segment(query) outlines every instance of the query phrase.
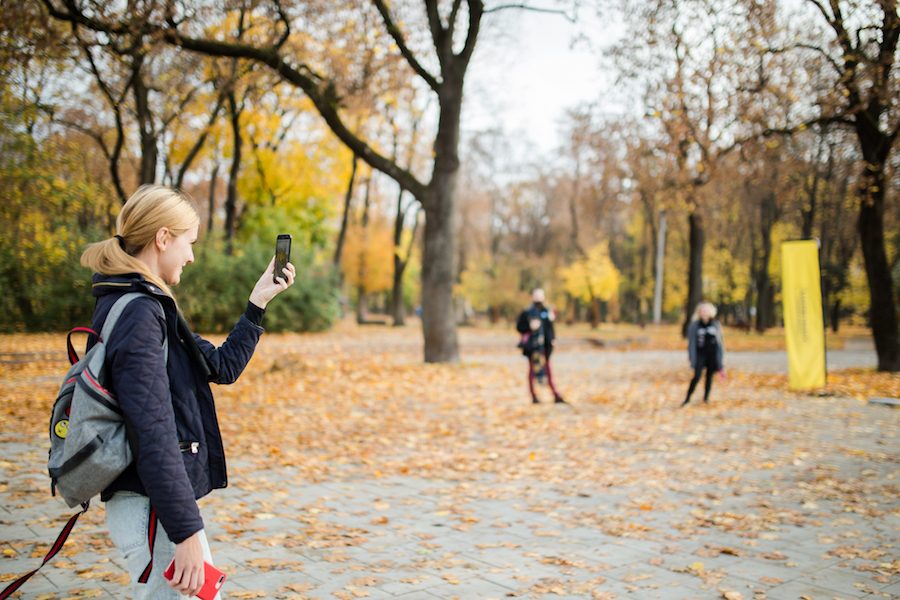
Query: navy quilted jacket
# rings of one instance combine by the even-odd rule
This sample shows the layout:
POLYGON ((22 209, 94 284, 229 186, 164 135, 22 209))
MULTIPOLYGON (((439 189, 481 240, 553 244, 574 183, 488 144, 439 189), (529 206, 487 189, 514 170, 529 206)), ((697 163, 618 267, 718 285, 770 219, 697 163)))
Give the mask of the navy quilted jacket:
POLYGON ((264 311, 251 303, 219 349, 191 332, 172 299, 139 275, 109 276, 94 274, 93 293, 97 298, 93 321, 93 329, 99 332, 112 305, 123 294, 136 291, 146 293, 149 297, 134 300, 125 309, 107 343, 108 382, 124 413, 127 435, 135 456, 134 463, 100 495, 105 502, 117 491, 131 491, 147 495, 171 541, 178 544, 204 527, 196 501, 213 489, 226 487, 227 479, 224 450, 209 382, 228 384, 236 380, 250 360, 263 330, 259 325, 264 311), (163 341, 168 339, 168 360, 164 362, 163 341))

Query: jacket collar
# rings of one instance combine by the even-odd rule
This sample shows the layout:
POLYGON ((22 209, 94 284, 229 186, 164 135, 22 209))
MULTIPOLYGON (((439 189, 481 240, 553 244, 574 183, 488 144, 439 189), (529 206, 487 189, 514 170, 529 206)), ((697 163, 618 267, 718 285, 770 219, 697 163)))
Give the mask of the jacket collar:
POLYGON ((214 367, 204 356, 193 337, 191 330, 172 297, 166 294, 157 286, 148 281, 141 275, 136 273, 120 275, 106 275, 95 273, 92 278, 92 294, 98 298, 113 294, 120 295, 132 292, 146 293, 158 299, 162 304, 167 314, 173 317, 172 325, 179 338, 186 348, 190 357, 198 367, 204 378, 217 377, 214 367))
POLYGON ((95 273, 92 278, 92 294, 97 298, 112 294, 119 295, 132 292, 139 292, 151 295, 161 302, 168 311, 178 312, 174 299, 162 291, 159 287, 148 281, 141 275, 136 273, 116 275, 107 275, 95 273))

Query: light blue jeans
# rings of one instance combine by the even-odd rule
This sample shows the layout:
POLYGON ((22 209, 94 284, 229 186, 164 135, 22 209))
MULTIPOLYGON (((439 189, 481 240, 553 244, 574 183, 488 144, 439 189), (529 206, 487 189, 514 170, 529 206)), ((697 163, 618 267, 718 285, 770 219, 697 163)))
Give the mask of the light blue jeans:
MULTIPOLYGON (((112 540, 125 560, 131 580, 132 599, 137 600, 179 600, 187 598, 169 586, 168 581, 163 577, 163 573, 174 557, 175 544, 170 541, 161 523, 157 522, 156 539, 153 552, 153 564, 151 573, 146 584, 138 584, 138 579, 151 559, 148 538, 150 502, 148 497, 136 493, 119 491, 106 504, 106 523, 112 540)), ((202 544, 205 560, 212 564, 212 558, 205 533, 201 531, 200 539, 202 544)), ((218 594, 216 600, 221 600, 222 596, 218 594)))

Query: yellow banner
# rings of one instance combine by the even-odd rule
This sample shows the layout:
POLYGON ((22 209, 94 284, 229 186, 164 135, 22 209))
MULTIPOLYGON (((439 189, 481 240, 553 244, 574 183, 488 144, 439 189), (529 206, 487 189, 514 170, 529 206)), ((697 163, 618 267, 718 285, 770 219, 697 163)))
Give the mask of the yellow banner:
POLYGON ((825 347, 818 250, 818 242, 811 240, 783 242, 782 246, 782 293, 790 388, 799 390, 825 387, 825 347))

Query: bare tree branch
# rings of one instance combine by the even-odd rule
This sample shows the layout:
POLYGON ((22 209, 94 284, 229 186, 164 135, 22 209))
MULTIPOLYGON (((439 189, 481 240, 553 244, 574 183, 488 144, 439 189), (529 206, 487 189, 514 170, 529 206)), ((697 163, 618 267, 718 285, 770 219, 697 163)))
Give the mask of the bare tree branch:
POLYGON ((439 87, 439 83, 436 78, 421 65, 407 45, 403 34, 392 18, 388 8, 383 0, 372 0, 381 16, 387 30, 398 47, 401 53, 411 67, 433 90, 437 91, 439 87))
POLYGON ((449 14, 448 21, 448 35, 452 40, 455 30, 455 25, 458 14, 459 9, 461 8, 462 0, 454 0, 449 14))
POLYGON ((448 45, 448 33, 442 24, 439 12, 437 0, 425 0, 425 4, 427 17, 438 59, 441 67, 442 75, 446 75, 446 70, 448 66, 448 61, 451 57, 452 53, 452 39, 448 45))
POLYGON ((467 65, 474 50, 480 27, 481 20, 484 13, 484 5, 482 0, 468 0, 469 24, 465 44, 458 57, 463 61, 463 65, 467 65))
POLYGON ((298 69, 291 65, 273 48, 261 48, 250 45, 184 37, 176 31, 166 28, 162 33, 168 42, 186 49, 213 56, 220 56, 249 59, 265 64, 277 72, 286 80, 304 91, 338 138, 369 165, 395 179, 418 196, 424 193, 425 185, 406 170, 376 151, 359 137, 349 130, 339 114, 339 98, 333 82, 323 80, 301 65, 298 69))
POLYGON ((539 7, 535 7, 524 3, 518 3, 516 4, 508 4, 496 6, 489 9, 484 10, 485 15, 499 12, 503 10, 516 9, 546 14, 553 14, 562 16, 571 23, 575 23, 576 21, 575 17, 569 14, 564 10, 539 7))
POLYGON ((218 116, 224 104, 225 98, 225 94, 220 92, 217 97, 217 101, 211 113, 206 126, 189 151, 185 159, 179 169, 175 182, 175 188, 181 188, 185 174, 205 143, 210 131, 218 116))
MULTIPOLYGON (((815 125, 833 124, 834 123, 852 127, 855 123, 843 115, 833 115, 829 116, 822 116, 791 126, 776 128, 766 128, 757 135, 764 137, 770 137, 776 135, 792 135, 815 125)), ((746 138, 746 142, 753 138, 746 138)))
POLYGON ((839 63, 823 48, 811 44, 801 43, 797 43, 787 46, 776 48, 767 48, 766 53, 775 54, 785 53, 795 49, 805 49, 813 51, 819 54, 828 61, 838 75, 843 75, 843 69, 839 63))
POLYGON ((281 35, 275 44, 275 47, 280 49, 286 43, 290 36, 291 32, 290 21, 286 14, 281 0, 274 0, 279 16, 279 20, 283 23, 284 29, 281 35))

